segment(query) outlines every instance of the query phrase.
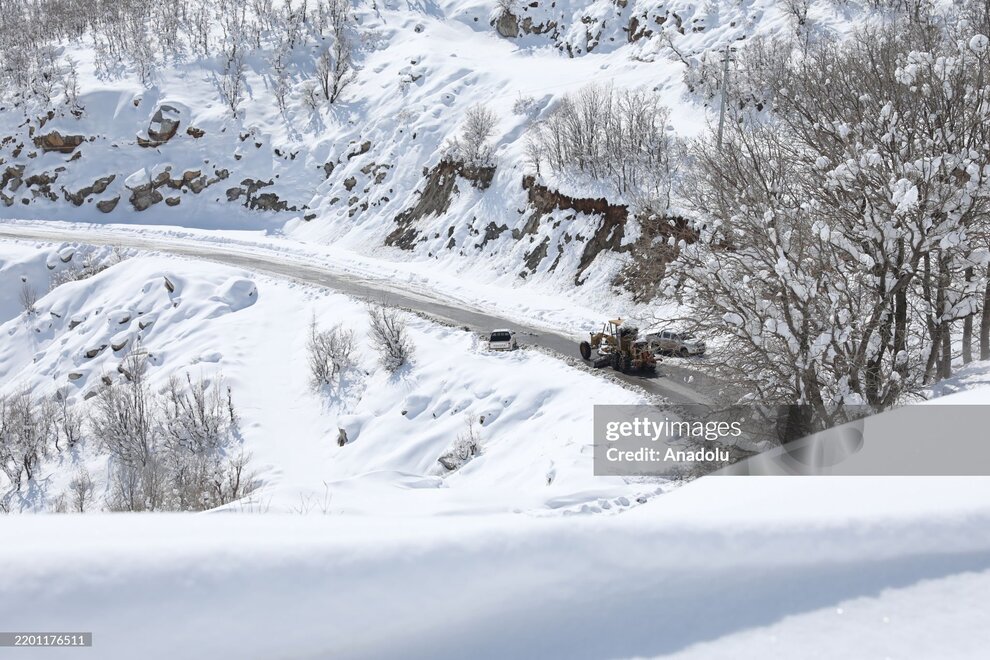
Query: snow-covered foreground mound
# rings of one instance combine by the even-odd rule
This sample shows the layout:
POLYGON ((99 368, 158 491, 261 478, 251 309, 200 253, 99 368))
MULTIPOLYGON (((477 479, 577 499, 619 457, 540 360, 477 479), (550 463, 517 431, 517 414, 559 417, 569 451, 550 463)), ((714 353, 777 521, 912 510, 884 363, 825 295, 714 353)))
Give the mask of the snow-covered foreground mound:
MULTIPOLYGON (((94 647, 70 652, 77 658, 353 658, 357 657, 590 658, 668 655, 696 658, 978 658, 985 652, 990 561, 990 479, 761 479, 705 478, 622 515, 546 519, 515 516, 401 518, 206 514, 191 516, 14 516, 3 520, 6 542, 0 548, 0 616, 5 628, 93 631, 94 647)), ((31 658, 58 656, 32 650, 31 658)))
MULTIPOLYGON (((15 297, 0 304, 0 394, 9 396, 29 385, 39 397, 61 390, 79 411, 87 413, 104 387, 126 387, 126 376, 118 369, 134 348, 146 352, 151 389, 164 387, 170 375, 224 382, 231 388, 242 444, 263 487, 234 507, 271 511, 311 511, 375 513, 542 510, 617 510, 658 492, 659 485, 592 477, 592 404, 641 402, 642 396, 531 350, 492 355, 474 335, 411 316, 407 317, 415 350, 412 362, 393 376, 381 367, 367 337, 368 316, 365 304, 335 293, 210 264, 153 256, 127 258, 88 278, 65 283, 39 298, 34 315, 21 313, 15 298, 23 276, 40 293, 47 291, 51 272, 57 277, 90 252, 74 247, 4 245, 0 256, 0 287, 15 297), (355 332, 356 366, 346 372, 339 385, 315 393, 311 388, 306 344, 313 318, 322 330, 338 324, 355 332), (480 441, 481 453, 457 472, 447 473, 437 461, 470 426, 480 441), (341 428, 347 433, 347 446, 337 446, 341 428)), ((51 509, 82 466, 95 480, 97 506, 106 488, 107 460, 97 437, 86 437, 79 446, 49 455, 39 476, 6 501, 12 510, 51 509)))

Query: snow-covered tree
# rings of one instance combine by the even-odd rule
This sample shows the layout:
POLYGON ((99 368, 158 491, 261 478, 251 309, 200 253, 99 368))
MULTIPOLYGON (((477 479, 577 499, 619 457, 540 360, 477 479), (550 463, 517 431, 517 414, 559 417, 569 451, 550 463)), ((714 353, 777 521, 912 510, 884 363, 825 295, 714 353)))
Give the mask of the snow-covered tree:
POLYGON ((978 312, 986 285, 988 214, 990 210, 990 161, 984 145, 990 143, 989 62, 978 38, 964 39, 943 25, 904 21, 887 27, 861 30, 846 41, 824 40, 796 57, 764 87, 775 90, 768 121, 747 113, 732 117, 721 149, 710 137, 696 142, 691 153, 694 166, 683 188, 702 240, 685 246, 668 290, 692 303, 702 324, 732 335, 722 369, 769 401, 810 404, 824 421, 845 403, 865 403, 880 409, 895 404, 903 394, 951 371, 953 324, 978 312))

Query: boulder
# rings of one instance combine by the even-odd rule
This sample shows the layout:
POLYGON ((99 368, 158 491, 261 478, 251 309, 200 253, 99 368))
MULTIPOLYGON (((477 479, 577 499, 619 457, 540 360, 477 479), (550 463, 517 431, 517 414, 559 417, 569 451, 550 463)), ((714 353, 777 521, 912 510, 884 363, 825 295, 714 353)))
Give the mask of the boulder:
POLYGON ((149 125, 147 132, 150 139, 161 144, 166 142, 172 138, 176 133, 179 127, 180 122, 179 117, 179 110, 171 105, 163 104, 155 112, 149 125))
POLYGON ((495 21, 494 26, 498 34, 505 38, 515 38, 519 36, 519 24, 518 17, 507 11, 500 14, 495 21))
POLYGON ((104 213, 109 213, 113 211, 116 207, 120 200, 120 196, 117 196, 111 199, 99 201, 96 205, 99 210, 104 213))
POLYGON ((88 359, 94 358, 102 352, 107 346, 106 344, 100 344, 102 345, 95 346, 89 349, 84 352, 84 356, 88 359))
POLYGON ((163 195, 159 192, 149 183, 132 190, 130 201, 135 210, 139 211, 143 211, 155 204, 160 202, 164 199, 163 195))
POLYGON ((130 341, 131 337, 128 333, 121 333, 114 336, 111 340, 111 347, 114 352, 120 351, 126 347, 130 341))

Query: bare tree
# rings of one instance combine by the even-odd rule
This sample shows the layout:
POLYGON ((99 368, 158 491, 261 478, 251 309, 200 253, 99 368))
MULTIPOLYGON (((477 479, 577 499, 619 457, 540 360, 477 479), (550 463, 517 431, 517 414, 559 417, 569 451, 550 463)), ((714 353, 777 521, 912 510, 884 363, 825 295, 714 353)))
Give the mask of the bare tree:
POLYGON ((669 204, 672 181, 679 155, 678 145, 670 135, 669 111, 661 103, 657 93, 640 90, 616 90, 612 87, 589 85, 575 95, 566 96, 558 102, 546 120, 533 125, 529 137, 531 144, 528 151, 555 171, 576 173, 611 185, 616 193, 627 197, 639 205, 663 211, 669 204))
POLYGON ((222 35, 221 48, 223 67, 220 83, 220 90, 227 105, 235 116, 243 97, 246 53, 247 47, 247 23, 246 6, 237 0, 219 0, 218 10, 220 27, 222 35))
POLYGON ((85 468, 81 468, 76 476, 70 481, 69 486, 70 501, 73 510, 80 513, 84 513, 92 502, 94 498, 94 484, 88 472, 85 468))
MULTIPOLYGON (((90 416, 90 425, 94 436, 98 438, 108 453, 123 466, 143 467, 151 461, 161 437, 161 428, 154 411, 154 402, 146 382, 146 355, 138 345, 125 360, 124 369, 128 382, 105 387, 95 400, 95 406, 90 416)), ((136 473, 127 475, 132 479, 136 473)))
POLYGON ((48 446, 52 430, 50 422, 40 411, 38 405, 29 389, 24 389, 10 397, 0 398, 0 468, 18 491, 25 481, 30 481, 35 477, 43 457, 48 454, 48 446))
POLYGON ((316 78, 324 99, 332 104, 337 101, 344 90, 354 79, 353 49, 348 33, 351 20, 349 3, 344 0, 330 0, 326 3, 317 2, 318 27, 321 34, 329 30, 330 45, 321 46, 319 56, 316 62, 316 78))

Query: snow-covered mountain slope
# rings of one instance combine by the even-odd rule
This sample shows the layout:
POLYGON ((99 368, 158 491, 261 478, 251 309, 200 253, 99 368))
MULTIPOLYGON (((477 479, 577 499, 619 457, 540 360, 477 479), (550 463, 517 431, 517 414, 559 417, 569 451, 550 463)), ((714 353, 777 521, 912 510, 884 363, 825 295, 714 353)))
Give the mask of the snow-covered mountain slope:
MULTIPOLYGON (((517 516, 376 518, 337 516, 18 516, 5 519, 5 532, 17 542, 0 545, 0 616, 10 628, 34 629, 43 620, 49 628, 93 631, 94 647, 70 652, 79 658, 149 657, 283 657, 600 658, 605 657, 768 658, 981 658, 987 642, 985 591, 990 582, 989 483, 986 479, 888 478, 879 489, 875 479, 826 478, 705 478, 621 516, 536 520, 517 516)), ((50 657, 33 648, 29 657, 50 657)))
MULTIPOLYGON (((641 233, 626 198, 591 180, 561 178, 546 170, 534 184, 524 187, 524 176, 535 174, 526 147, 531 125, 547 116, 558 100, 591 84, 657 90, 671 111, 671 127, 679 137, 697 136, 713 118, 706 94, 685 85, 687 64, 698 72, 717 67, 717 49, 758 35, 793 33, 796 17, 779 3, 762 0, 742 3, 573 0, 496 4, 487 0, 446 0, 425 5, 391 2, 353 3, 354 24, 349 27, 357 73, 335 103, 309 107, 321 38, 296 46, 279 60, 281 27, 259 29, 245 56, 241 100, 234 114, 223 96, 224 64, 218 44, 207 57, 181 36, 168 56, 145 55, 140 68, 128 54, 109 67, 106 54, 89 33, 60 43, 61 57, 75 64, 72 103, 7 103, 0 111, 0 216, 212 227, 259 228, 399 260, 428 260, 461 276, 513 286, 535 282, 537 288, 607 290, 625 260, 624 249, 641 233), (458 133, 469 107, 484 103, 497 117, 492 136, 494 172, 479 172, 440 165, 448 143, 458 133), (282 108, 275 97, 280 84, 290 89, 282 108), (281 79, 273 67, 288 60, 281 79)), ((871 17, 867 4, 822 1, 812 2, 803 29, 842 31, 871 17)), ((151 28, 147 37, 152 45, 165 38, 151 28)), ((219 25, 211 38, 220 43, 219 25)))
MULTIPOLYGON (((660 485, 592 476, 591 438, 593 404, 642 402, 642 396, 532 350, 492 355, 475 335, 410 316, 409 323, 415 350, 412 365, 392 376, 380 367, 367 339, 368 315, 364 305, 339 294, 206 263, 164 257, 120 255, 79 246, 4 244, 0 257, 0 322, 0 397, 31 388, 37 398, 49 398, 59 390, 81 414, 91 412, 97 394, 107 387, 126 387, 125 360, 135 350, 146 352, 150 388, 160 390, 172 375, 228 384, 240 422, 240 442, 262 487, 236 508, 271 511, 320 510, 390 515, 433 512, 621 510, 660 491, 660 485), (337 324, 354 331, 358 362, 331 391, 313 392, 309 384, 307 340, 312 318, 323 330, 337 324), (470 426, 480 440, 481 454, 455 473, 441 469, 437 461, 470 426), (106 267, 90 277, 62 284, 46 294, 50 280, 79 272, 82 262, 106 267), (23 280, 41 294, 32 315, 20 311, 16 297, 23 280), (347 446, 337 446, 340 428, 347 433, 347 446)), ((108 458, 97 436, 87 435, 73 448, 49 449, 38 476, 19 493, 0 477, 8 509, 30 511, 51 510, 66 496, 70 480, 84 467, 96 483, 94 508, 98 510, 107 491, 108 458)))

